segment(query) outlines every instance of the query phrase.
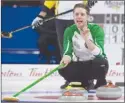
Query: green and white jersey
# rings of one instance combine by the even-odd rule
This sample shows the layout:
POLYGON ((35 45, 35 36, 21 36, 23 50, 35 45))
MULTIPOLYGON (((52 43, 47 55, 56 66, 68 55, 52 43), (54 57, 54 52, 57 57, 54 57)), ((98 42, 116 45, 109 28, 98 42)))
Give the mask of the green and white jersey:
POLYGON ((63 44, 64 48, 64 55, 67 55, 71 57, 73 61, 75 61, 79 59, 79 61, 85 61, 94 59, 97 56, 106 57, 106 55, 104 51, 104 32, 102 28, 98 25, 96 24, 92 24, 88 23, 88 27, 90 31, 89 38, 97 47, 96 50, 92 51, 91 51, 87 48, 84 40, 82 36, 81 36, 79 31, 76 25, 74 25, 76 24, 72 25, 65 30, 64 35, 64 40, 63 44))

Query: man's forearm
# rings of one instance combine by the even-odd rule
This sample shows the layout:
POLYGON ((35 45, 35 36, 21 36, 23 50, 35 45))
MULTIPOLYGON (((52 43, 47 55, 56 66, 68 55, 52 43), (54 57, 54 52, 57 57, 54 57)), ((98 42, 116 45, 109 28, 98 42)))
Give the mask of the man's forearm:
POLYGON ((87 39, 85 41, 87 47, 91 52, 93 55, 99 55, 100 53, 100 48, 95 45, 91 40, 87 39))

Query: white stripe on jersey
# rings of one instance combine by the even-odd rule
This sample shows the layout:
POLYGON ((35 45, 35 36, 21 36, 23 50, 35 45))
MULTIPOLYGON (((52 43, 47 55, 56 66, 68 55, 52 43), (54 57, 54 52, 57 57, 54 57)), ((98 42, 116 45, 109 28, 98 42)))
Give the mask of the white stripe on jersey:
POLYGON ((64 53, 64 56, 66 54, 69 48, 69 45, 70 41, 68 39, 68 42, 66 50, 64 53))

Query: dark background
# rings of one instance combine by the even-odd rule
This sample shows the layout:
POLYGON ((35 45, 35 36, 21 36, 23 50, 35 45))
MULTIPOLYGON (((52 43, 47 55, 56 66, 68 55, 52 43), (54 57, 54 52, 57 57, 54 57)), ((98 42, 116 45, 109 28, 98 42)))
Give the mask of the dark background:
MULTIPOLYGON (((57 59, 59 55, 58 42, 57 44, 56 34, 50 35, 46 41, 47 49, 49 52, 49 58, 48 58, 43 54, 41 53, 42 58, 39 58, 38 39, 40 35, 40 34, 31 28, 29 28, 15 33, 13 34, 13 38, 10 39, 4 38, 1 39, 2 54, 1 57, 2 55, 1 61, 2 59, 2 64, 35 64, 39 63, 44 64, 48 63, 47 61, 52 64, 56 64, 59 63, 59 60, 57 59)), ((1 3, 2 4, 1 11, 1 31, 5 31, 9 32, 18 28, 31 24, 33 19, 37 16, 42 9, 42 7, 44 0, 2 0, 1 3)))

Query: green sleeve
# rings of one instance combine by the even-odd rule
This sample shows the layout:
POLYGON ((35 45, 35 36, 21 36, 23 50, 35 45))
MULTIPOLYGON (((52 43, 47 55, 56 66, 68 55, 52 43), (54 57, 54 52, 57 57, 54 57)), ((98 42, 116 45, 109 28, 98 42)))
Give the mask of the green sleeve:
POLYGON ((63 45, 64 55, 67 55, 71 57, 72 60, 73 45, 72 42, 72 36, 73 34, 71 29, 69 28, 67 28, 64 33, 64 38, 63 45))
POLYGON ((104 52, 104 37, 105 39, 104 35, 104 31, 102 27, 98 26, 96 26, 94 35, 95 35, 94 39, 95 37, 95 45, 99 47, 100 51, 100 54, 97 56, 104 56, 105 55, 104 52))

